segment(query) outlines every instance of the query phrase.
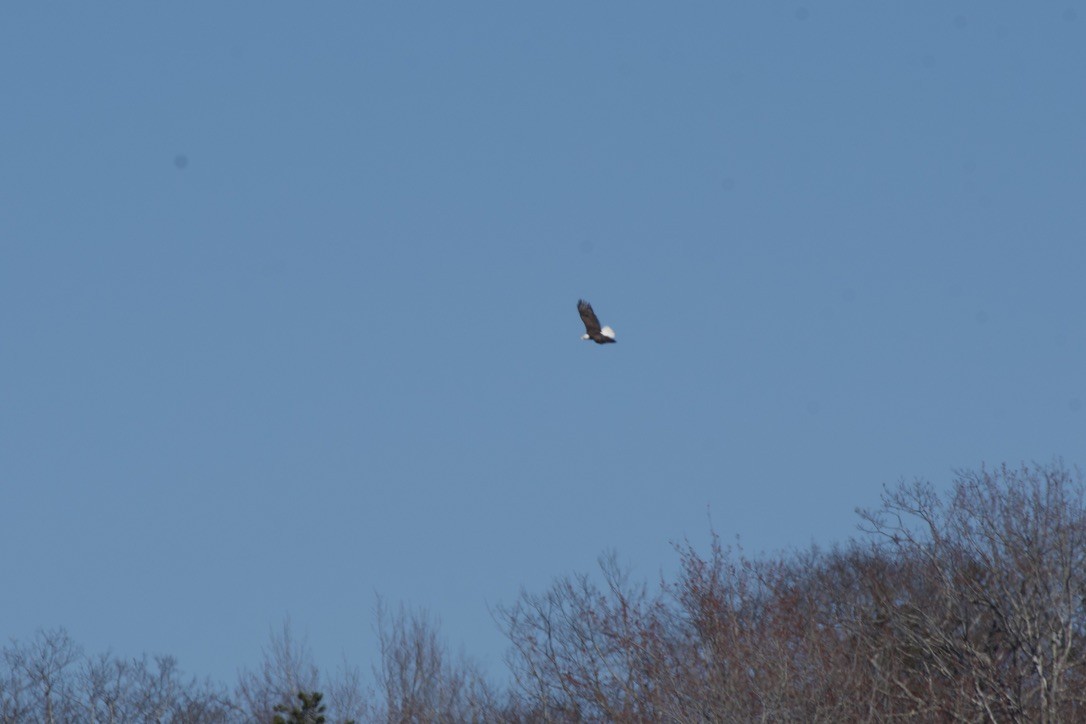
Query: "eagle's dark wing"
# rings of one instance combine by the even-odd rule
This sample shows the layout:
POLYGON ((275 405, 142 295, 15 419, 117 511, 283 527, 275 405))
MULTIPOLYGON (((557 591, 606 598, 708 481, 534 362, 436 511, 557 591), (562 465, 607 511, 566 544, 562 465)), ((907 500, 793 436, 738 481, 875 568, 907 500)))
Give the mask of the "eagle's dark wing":
POLYGON ((591 339, 601 334, 601 326, 599 321, 590 304, 583 300, 579 300, 577 307, 588 334, 591 339))

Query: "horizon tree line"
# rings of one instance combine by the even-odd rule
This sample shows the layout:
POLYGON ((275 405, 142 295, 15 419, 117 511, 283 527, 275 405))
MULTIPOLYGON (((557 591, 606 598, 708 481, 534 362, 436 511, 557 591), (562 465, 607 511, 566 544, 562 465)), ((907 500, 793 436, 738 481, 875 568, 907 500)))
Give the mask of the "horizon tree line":
POLYGON ((523 591, 492 614, 509 642, 506 682, 499 686, 466 654, 452 655, 435 616, 377 600, 376 616, 379 649, 370 677, 346 665, 335 673, 321 672, 287 625, 271 636, 260 668, 242 670, 233 686, 185 675, 170 656, 133 658, 86 654, 63 629, 44 630, 28 641, 12 641, 0 650, 0 724, 79 722, 265 723, 458 722, 609 722, 882 721, 1041 722, 1086 721, 1086 489, 1081 473, 1058 462, 958 472, 946 492, 920 480, 884 487, 879 508, 858 510, 859 534, 834 547, 752 558, 714 535, 707 552, 686 543, 676 545, 678 573, 657 583, 633 580, 614 555, 601 556, 598 571, 560 576, 545 591, 523 591))

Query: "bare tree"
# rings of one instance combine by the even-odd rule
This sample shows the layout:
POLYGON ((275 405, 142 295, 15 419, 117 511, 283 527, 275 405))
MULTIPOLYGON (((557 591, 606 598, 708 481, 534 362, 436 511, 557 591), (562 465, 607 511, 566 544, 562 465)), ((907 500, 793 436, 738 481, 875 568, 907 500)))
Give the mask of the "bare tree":
POLYGON ((883 551, 897 563, 897 576, 870 582, 877 611, 874 623, 886 634, 870 659, 884 676, 883 690, 920 714, 958 720, 1053 722, 1079 720, 1086 716, 1086 685, 1082 645, 1086 591, 1086 515, 1082 478, 1059 464, 958 473, 951 494, 942 500, 928 483, 903 484, 885 492, 882 509, 862 512, 866 530, 879 537, 883 551))
POLYGON ((171 657, 144 658, 128 661, 106 654, 87 659, 66 632, 60 629, 39 632, 29 644, 13 643, 2 651, 6 670, 0 677, 0 722, 52 722, 171 722, 175 724, 228 722, 232 708, 224 692, 208 683, 199 683, 194 679, 185 679, 171 657))
POLYGON ((374 715, 376 721, 397 722, 461 722, 494 720, 496 708, 494 693, 477 666, 462 655, 454 659, 439 634, 439 622, 424 612, 408 612, 402 604, 391 612, 379 597, 376 606, 377 627, 380 646, 380 664, 374 670, 381 703, 374 715))
POLYGON ((1086 718, 1086 659, 1081 641, 1086 623, 1086 509, 1081 478, 1058 465, 959 474, 948 496, 921 482, 887 489, 881 510, 861 513, 868 537, 834 549, 752 559, 714 540, 707 557, 689 545, 679 546, 680 574, 654 595, 628 581, 611 562, 602 564, 602 585, 587 575, 559 578, 545 594, 522 593, 515 605, 498 609, 499 622, 510 640, 516 711, 523 719, 549 721, 864 721, 903 718, 945 721, 1071 721, 1086 718))
POLYGON ((336 716, 335 721, 346 722, 361 722, 374 720, 373 703, 376 697, 371 687, 364 683, 359 669, 344 660, 341 664, 334 679, 327 684, 327 699, 330 709, 336 716))
POLYGON ((679 548, 681 570, 675 582, 663 584, 669 597, 667 635, 668 662, 657 669, 669 673, 659 684, 667 718, 674 721, 855 721, 879 718, 878 702, 865 685, 866 667, 857 655, 854 640, 840 623, 841 617, 852 615, 857 587, 846 562, 850 553, 836 549, 827 555, 815 549, 805 553, 758 560, 746 557, 740 548, 724 548, 714 534, 709 556, 704 556, 688 544, 679 548))
POLYGON ((9 670, 7 688, 2 709, 5 720, 15 722, 35 720, 50 724, 75 720, 78 711, 77 698, 71 673, 83 653, 64 630, 56 629, 49 631, 40 631, 29 644, 14 643, 3 651, 4 660, 9 670))
POLYGON ((194 679, 185 680, 174 658, 168 656, 144 657, 127 661, 105 654, 85 661, 80 676, 81 701, 85 710, 85 719, 96 723, 109 724, 138 721, 171 722, 178 724, 185 722, 229 722, 233 709, 225 692, 209 683, 200 684, 194 679))
POLYGON ((601 586, 593 577, 583 574, 560 578, 543 594, 522 593, 514 605, 497 608, 496 618, 513 645, 507 661, 514 678, 516 708, 524 718, 545 721, 649 721, 657 717, 658 696, 655 680, 660 659, 658 600, 649 596, 645 584, 631 584, 626 572, 611 554, 600 559, 601 586))
POLYGON ((304 641, 293 637, 289 622, 272 634, 260 669, 240 673, 233 702, 221 688, 184 677, 172 657, 87 657, 63 630, 39 632, 32 640, 0 648, 0 724, 159 722, 176 724, 293 722, 605 722, 870 721, 1039 722, 1086 721, 1086 488, 1080 475, 1058 464, 959 472, 946 493, 923 481, 886 487, 880 508, 860 512, 863 535, 841 546, 753 558, 714 537, 707 553, 679 544, 677 575, 654 586, 634 581, 613 555, 601 557, 598 572, 560 577, 543 593, 521 592, 513 604, 495 609, 495 618, 509 640, 509 688, 495 689, 472 660, 449 652, 436 617, 377 601, 376 624, 380 649, 372 687, 346 662, 334 678, 322 677, 304 641))
POLYGON ((263 649, 263 661, 259 672, 244 669, 239 674, 235 695, 238 705, 252 722, 270 722, 276 714, 276 706, 291 707, 298 693, 320 691, 320 679, 318 667, 313 663, 312 654, 305 640, 299 640, 293 635, 289 619, 286 619, 279 632, 270 631, 268 646, 263 649))

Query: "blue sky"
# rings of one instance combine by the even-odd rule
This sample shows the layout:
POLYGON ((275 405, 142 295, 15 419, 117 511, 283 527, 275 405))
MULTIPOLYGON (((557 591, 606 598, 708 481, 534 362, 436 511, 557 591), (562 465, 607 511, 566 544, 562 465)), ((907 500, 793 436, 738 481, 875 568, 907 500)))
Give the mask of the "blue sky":
POLYGON ((647 579, 674 568, 671 540, 707 541, 709 524, 754 552, 833 543, 854 534, 854 507, 876 505, 882 484, 920 476, 945 485, 956 468, 1034 460, 1086 464, 1086 203, 1086 10, 1075 3, 611 3, 7 3, 0 12, 0 410, 0 636, 27 638, 39 627, 63 626, 91 651, 173 653, 187 671, 230 681, 238 667, 257 666, 268 632, 289 616, 325 668, 372 661, 374 594, 433 610, 452 642, 497 668, 505 645, 487 610, 615 550, 647 579), (589 299, 620 341, 605 348, 579 341, 578 297, 589 299))

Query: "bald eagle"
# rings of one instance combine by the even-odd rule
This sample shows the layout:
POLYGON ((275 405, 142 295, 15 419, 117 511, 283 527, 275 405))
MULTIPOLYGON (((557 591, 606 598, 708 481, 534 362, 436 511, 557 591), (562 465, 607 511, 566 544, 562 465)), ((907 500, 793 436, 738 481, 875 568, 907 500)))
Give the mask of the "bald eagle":
POLYGON ((582 337, 583 341, 590 339, 598 344, 604 344, 616 342, 614 330, 608 326, 601 327, 600 323, 590 304, 584 300, 579 300, 577 307, 582 320, 586 329, 586 333, 582 337))

